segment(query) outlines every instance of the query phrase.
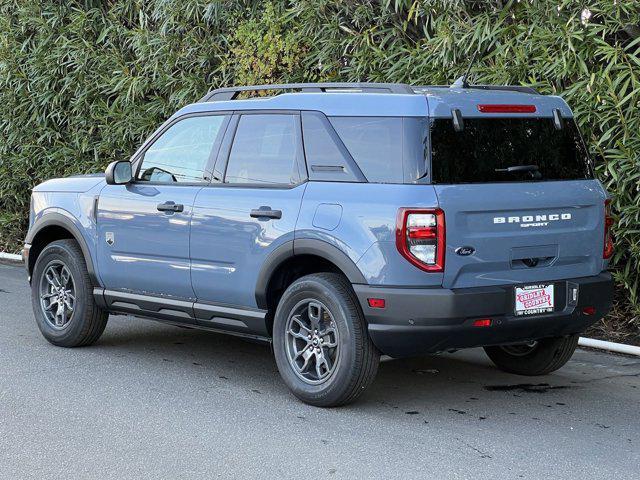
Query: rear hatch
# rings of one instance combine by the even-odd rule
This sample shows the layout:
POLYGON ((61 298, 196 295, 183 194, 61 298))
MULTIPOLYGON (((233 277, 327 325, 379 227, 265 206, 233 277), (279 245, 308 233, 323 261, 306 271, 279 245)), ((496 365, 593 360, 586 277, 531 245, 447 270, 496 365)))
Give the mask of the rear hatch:
POLYGON ((603 269, 604 219, 604 203, 606 195, 600 183, 594 180, 587 152, 573 119, 564 117, 558 125, 558 118, 531 116, 493 116, 463 118, 463 129, 455 128, 451 118, 435 118, 431 120, 431 179, 446 220, 446 253, 443 287, 456 288, 556 280, 596 275, 603 269))

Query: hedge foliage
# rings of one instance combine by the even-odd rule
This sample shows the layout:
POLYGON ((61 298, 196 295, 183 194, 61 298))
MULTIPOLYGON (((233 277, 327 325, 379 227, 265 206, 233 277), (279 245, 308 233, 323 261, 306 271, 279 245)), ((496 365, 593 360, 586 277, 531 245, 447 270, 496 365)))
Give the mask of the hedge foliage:
POLYGON ((449 84, 465 70, 473 52, 483 51, 472 74, 472 82, 531 85, 545 94, 562 95, 572 107, 593 153, 602 157, 596 171, 614 197, 617 246, 615 261, 617 281, 627 290, 624 296, 637 306, 639 301, 640 261, 640 2, 627 0, 523 0, 519 1, 423 0, 365 1, 313 0, 257 2, 246 1, 156 0, 53 1, 0 0, 0 249, 17 250, 24 235, 30 187, 50 177, 102 170, 111 160, 126 158, 153 129, 177 108, 202 96, 210 88, 229 85, 289 81, 393 81, 417 84, 449 84))

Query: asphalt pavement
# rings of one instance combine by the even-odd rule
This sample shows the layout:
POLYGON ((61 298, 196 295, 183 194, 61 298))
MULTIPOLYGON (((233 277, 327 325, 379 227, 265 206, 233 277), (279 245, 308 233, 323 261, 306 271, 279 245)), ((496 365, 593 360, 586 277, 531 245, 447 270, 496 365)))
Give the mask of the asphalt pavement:
POLYGON ((356 404, 332 410, 306 406, 290 395, 280 379, 269 348, 227 336, 180 328, 126 316, 112 316, 101 340, 94 346, 75 349, 54 348, 41 337, 33 318, 26 275, 21 267, 0 264, 0 478, 5 479, 171 479, 194 478, 254 479, 323 478, 358 479, 595 478, 636 479, 640 477, 640 358, 579 350, 563 369, 545 377, 526 378, 497 371, 480 349, 382 363, 375 383, 356 404))

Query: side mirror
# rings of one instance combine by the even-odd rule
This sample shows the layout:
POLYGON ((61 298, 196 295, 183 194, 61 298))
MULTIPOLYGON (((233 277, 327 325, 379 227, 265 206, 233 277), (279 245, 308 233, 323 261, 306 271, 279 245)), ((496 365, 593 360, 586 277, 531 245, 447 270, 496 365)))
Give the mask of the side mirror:
POLYGON ((105 172, 106 183, 110 185, 120 185, 127 184, 131 182, 133 177, 131 163, 128 161, 115 161, 110 163, 105 172))

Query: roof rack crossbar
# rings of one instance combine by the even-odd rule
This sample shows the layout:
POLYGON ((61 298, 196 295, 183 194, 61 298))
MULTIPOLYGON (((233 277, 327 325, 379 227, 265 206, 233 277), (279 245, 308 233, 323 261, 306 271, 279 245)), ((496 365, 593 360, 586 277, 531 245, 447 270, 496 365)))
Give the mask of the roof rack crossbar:
POLYGON ((303 92, 326 92, 332 90, 356 90, 360 92, 375 93, 414 94, 413 88, 406 84, 390 83, 294 83, 288 84, 259 85, 221 88, 210 91, 203 97, 198 102, 207 102, 229 100, 235 100, 241 92, 254 91, 277 90, 299 90, 303 92))

